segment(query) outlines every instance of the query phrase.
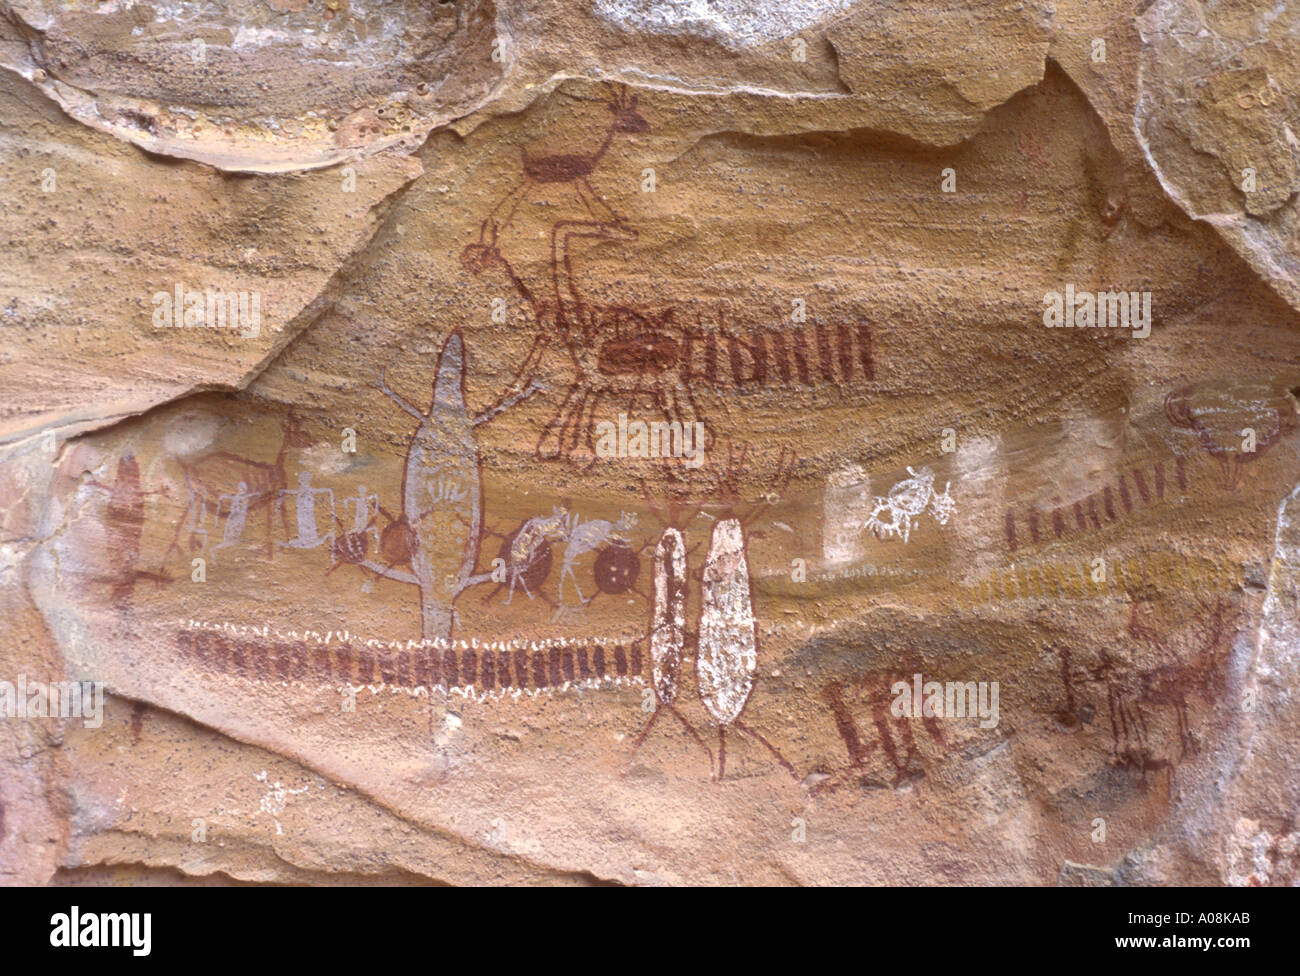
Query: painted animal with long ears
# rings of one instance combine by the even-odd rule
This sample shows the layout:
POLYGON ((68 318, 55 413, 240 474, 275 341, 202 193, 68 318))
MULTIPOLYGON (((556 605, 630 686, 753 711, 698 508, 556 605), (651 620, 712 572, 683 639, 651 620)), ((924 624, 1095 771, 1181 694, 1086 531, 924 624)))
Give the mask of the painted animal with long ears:
POLYGON ((626 85, 607 84, 608 97, 603 101, 612 116, 598 145, 577 148, 586 150, 531 157, 526 146, 521 149, 521 167, 523 178, 492 210, 484 222, 495 221, 504 208, 505 212, 500 226, 509 226, 520 205, 538 185, 559 184, 571 185, 580 203, 593 222, 620 225, 624 219, 609 207, 588 181, 610 148, 616 135, 645 133, 650 130, 649 124, 638 111, 638 96, 630 93, 626 85))
MULTIPOLYGON (((550 299, 542 300, 522 278, 501 251, 498 235, 508 226, 519 201, 498 221, 499 205, 483 220, 478 240, 461 251, 461 265, 476 276, 489 268, 500 268, 532 310, 538 331, 505 396, 522 390, 538 368, 553 336, 560 338, 571 361, 574 379, 539 437, 537 452, 542 457, 568 457, 584 454, 595 460, 593 417, 603 401, 611 399, 632 408, 645 401, 657 418, 682 425, 704 418, 690 386, 681 380, 676 368, 683 353, 684 331, 672 306, 653 312, 629 305, 592 303, 585 297, 573 264, 570 242, 577 240, 632 241, 638 232, 591 191, 586 178, 608 149, 611 133, 591 154, 564 154, 536 159, 525 156, 525 187, 532 182, 575 182, 581 216, 553 222, 550 234, 550 299)), ((636 97, 621 92, 608 103, 616 118, 610 131, 641 132, 649 128, 636 110, 636 97)))
POLYGON ((551 516, 531 518, 525 522, 510 540, 508 550, 509 591, 505 603, 510 604, 517 586, 521 587, 529 598, 534 598, 526 582, 529 572, 538 562, 544 549, 550 542, 564 540, 570 532, 570 514, 563 506, 555 506, 551 516))
POLYGON ((581 615, 581 608, 592 598, 584 597, 578 584, 575 568, 578 560, 587 553, 597 551, 608 543, 628 544, 626 533, 635 527, 637 520, 636 513, 621 512, 618 520, 594 519, 582 523, 576 513, 572 517, 565 536, 567 543, 563 559, 557 595, 558 604, 554 619, 559 619, 574 613, 581 615), (576 608, 569 607, 563 600, 563 589, 566 578, 570 581, 572 587, 577 594, 579 602, 576 608))

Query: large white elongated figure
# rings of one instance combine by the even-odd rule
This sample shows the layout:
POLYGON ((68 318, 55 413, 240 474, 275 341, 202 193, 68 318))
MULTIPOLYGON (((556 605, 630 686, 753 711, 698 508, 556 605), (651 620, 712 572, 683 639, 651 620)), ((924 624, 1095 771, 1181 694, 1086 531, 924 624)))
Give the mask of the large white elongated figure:
POLYGON ((424 639, 451 638, 455 620, 453 601, 468 587, 492 580, 490 573, 475 574, 482 532, 482 490, 474 429, 502 410, 535 392, 535 386, 506 399, 501 405, 475 417, 469 413, 465 397, 466 353, 463 337, 457 330, 446 338, 437 360, 429 410, 421 411, 396 394, 381 379, 380 390, 419 422, 408 445, 403 478, 403 518, 408 528, 410 573, 366 560, 361 565, 386 578, 420 587, 424 639))
POLYGON ((705 706, 720 726, 729 726, 739 718, 753 689, 757 662, 757 639, 743 535, 739 520, 726 518, 715 525, 703 574, 702 595, 699 629, 698 667, 700 694, 705 706))
POLYGON ((675 717, 708 755, 712 771, 712 754, 704 740, 676 706, 682 667, 687 642, 686 623, 687 586, 685 542, 679 530, 670 527, 664 531, 656 547, 654 559, 654 601, 651 614, 651 629, 649 637, 655 704, 654 712, 634 743, 634 753, 642 745, 663 710, 675 717))
POLYGON ((700 698, 719 727, 718 780, 725 775, 725 731, 730 726, 754 738, 766 747, 792 775, 798 775, 788 761, 758 733, 741 722, 740 717, 753 691, 757 671, 758 641, 742 526, 737 518, 726 518, 715 524, 702 578, 700 619, 698 633, 697 670, 700 698))

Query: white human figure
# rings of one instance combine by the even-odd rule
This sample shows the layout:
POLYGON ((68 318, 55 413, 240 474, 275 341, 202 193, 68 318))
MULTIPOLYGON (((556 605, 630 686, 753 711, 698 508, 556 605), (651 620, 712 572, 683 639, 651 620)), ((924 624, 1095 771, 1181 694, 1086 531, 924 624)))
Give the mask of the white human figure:
POLYGON ((208 531, 205 526, 208 512, 208 503, 202 494, 190 487, 185 526, 182 531, 191 539, 196 536, 201 537, 200 551, 206 551, 208 543, 208 531))
POLYGON ((316 495, 328 495, 330 521, 332 526, 334 520, 335 510, 332 490, 325 488, 315 488, 311 486, 311 472, 301 471, 299 475, 299 487, 293 490, 285 489, 280 492, 280 497, 293 496, 295 500, 297 537, 287 542, 278 542, 278 546, 293 548, 315 548, 325 543, 333 541, 334 534, 332 530, 322 536, 318 532, 316 514, 316 495))
POLYGON ((249 509, 249 503, 260 493, 248 492, 246 482, 240 481, 234 493, 219 495, 214 518, 220 523, 223 504, 229 499, 229 506, 224 526, 222 542, 211 548, 210 556, 215 563, 216 551, 234 546, 241 538, 245 527, 249 509))
POLYGON ((254 776, 255 780, 267 785, 267 791, 260 801, 258 813, 265 813, 270 814, 275 824, 277 835, 283 835, 282 826, 278 818, 286 809, 289 796, 302 794, 309 790, 310 785, 295 789, 286 789, 279 781, 269 782, 268 772, 264 770, 254 776))
POLYGON ((373 524, 379 513, 379 500, 376 494, 367 494, 366 485, 359 485, 357 496, 346 498, 345 503, 345 510, 350 506, 353 511, 351 531, 353 534, 367 532, 373 536, 377 548, 381 542, 378 528, 373 524))

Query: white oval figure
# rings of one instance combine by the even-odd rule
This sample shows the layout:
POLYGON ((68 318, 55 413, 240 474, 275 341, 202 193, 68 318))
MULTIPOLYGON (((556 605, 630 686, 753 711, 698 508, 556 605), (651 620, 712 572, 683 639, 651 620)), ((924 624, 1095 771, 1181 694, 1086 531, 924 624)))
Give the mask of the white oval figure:
POLYGON ((757 663, 757 640, 743 536, 739 521, 731 517, 715 524, 703 576, 697 667, 701 697, 705 706, 721 727, 731 725, 738 719, 752 691, 757 663))
POLYGON ((654 689, 658 702, 669 705, 676 699, 685 641, 686 585, 685 545, 680 532, 674 528, 667 528, 656 547, 654 562, 654 600, 650 646, 653 669, 654 689))
POLYGON ((679 529, 667 528, 655 549, 654 570, 654 602, 651 614, 651 630, 649 640, 653 672, 654 712, 634 742, 633 755, 639 750, 662 712, 672 715, 707 755, 711 771, 713 762, 712 752, 702 737, 674 704, 676 698, 687 638, 685 624, 687 594, 686 555, 685 543, 679 529))
POLYGON ((757 668, 758 642, 742 525, 737 518, 726 518, 715 524, 708 556, 703 572, 696 667, 700 696, 706 708, 718 724, 719 744, 716 780, 720 781, 725 775, 726 751, 725 732, 730 727, 750 737, 764 746, 795 779, 799 778, 795 769, 775 747, 756 730, 739 720, 754 687, 757 668))

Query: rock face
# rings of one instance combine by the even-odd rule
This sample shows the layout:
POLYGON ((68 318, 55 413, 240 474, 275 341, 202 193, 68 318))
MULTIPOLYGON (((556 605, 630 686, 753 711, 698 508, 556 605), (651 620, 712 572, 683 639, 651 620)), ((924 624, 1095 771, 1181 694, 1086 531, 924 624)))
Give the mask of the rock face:
POLYGON ((454 883, 1296 884, 1300 797, 1298 427, 1295 14, 1249 3, 938 3, 457 0, 431 3, 288 0, 261 4, 0 3, 1 224, 5 233, 0 378, 0 878, 7 883, 454 883))

